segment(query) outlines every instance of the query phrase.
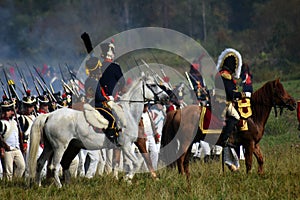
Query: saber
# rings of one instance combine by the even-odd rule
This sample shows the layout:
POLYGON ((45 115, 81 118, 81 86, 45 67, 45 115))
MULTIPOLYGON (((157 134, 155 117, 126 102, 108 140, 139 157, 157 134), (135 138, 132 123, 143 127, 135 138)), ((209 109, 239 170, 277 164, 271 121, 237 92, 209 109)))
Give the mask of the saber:
POLYGON ((190 77, 188 73, 189 72, 185 72, 186 77, 192 90, 194 90, 193 84, 192 83, 190 79, 190 77))

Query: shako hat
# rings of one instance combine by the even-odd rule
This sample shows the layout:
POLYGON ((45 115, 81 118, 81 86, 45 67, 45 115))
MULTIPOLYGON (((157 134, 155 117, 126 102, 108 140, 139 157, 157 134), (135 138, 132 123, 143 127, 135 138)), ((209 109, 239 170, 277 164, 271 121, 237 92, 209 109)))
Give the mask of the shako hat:
POLYGON ((26 91, 26 96, 23 97, 22 102, 24 105, 30 106, 35 105, 36 101, 36 98, 33 96, 31 96, 31 91, 29 90, 26 91))
POLYGON ((1 103, 1 107, 2 111, 9 110, 13 109, 13 108, 15 104, 14 102, 5 95, 3 97, 3 101, 1 103))
POLYGON ((46 94, 42 94, 44 95, 37 96, 39 97, 37 98, 40 105, 45 105, 49 103, 49 99, 46 94))

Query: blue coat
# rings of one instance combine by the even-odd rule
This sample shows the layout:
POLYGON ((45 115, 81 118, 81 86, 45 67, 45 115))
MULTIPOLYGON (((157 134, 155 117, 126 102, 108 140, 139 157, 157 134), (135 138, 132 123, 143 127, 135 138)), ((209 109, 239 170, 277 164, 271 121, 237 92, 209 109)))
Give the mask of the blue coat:
POLYGON ((117 64, 116 63, 104 62, 101 69, 102 69, 102 77, 100 78, 100 82, 101 86, 104 90, 107 96, 115 96, 116 92, 122 88, 120 87, 124 87, 125 85, 125 80, 120 66, 117 64), (116 85, 119 88, 115 89, 116 85), (119 84, 118 82, 119 80, 119 84))

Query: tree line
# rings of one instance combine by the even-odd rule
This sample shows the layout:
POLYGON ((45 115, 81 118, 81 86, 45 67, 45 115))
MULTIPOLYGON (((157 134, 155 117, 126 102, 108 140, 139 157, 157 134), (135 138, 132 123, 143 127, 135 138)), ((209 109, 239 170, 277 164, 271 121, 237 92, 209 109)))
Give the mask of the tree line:
POLYGON ((300 75, 296 71, 300 61, 300 50, 298 46, 300 39, 299 33, 300 13, 299 0, 291 0, 287 2, 278 0, 226 0, 222 1, 214 0, 125 0, 93 0, 89 1, 79 0, 46 0, 42 1, 2 0, 0 4, 0 20, 2 25, 0 29, 1 33, 0 38, 0 60, 13 59, 30 59, 34 61, 46 60, 50 62, 54 60, 80 60, 86 55, 80 36, 83 31, 89 32, 94 42, 98 43, 110 36, 128 29, 151 26, 169 28, 183 33, 198 41, 208 52, 216 60, 221 51, 227 47, 233 47, 241 52, 245 61, 249 63, 253 68, 256 80, 260 81, 270 76, 264 75, 271 72, 273 76, 281 75, 287 78, 298 79, 300 75))

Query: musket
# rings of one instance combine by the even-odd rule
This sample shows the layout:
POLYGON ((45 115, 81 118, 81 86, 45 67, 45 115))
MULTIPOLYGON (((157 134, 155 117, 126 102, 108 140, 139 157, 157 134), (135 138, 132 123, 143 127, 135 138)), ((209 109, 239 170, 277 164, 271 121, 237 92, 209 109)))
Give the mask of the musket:
MULTIPOLYGON (((28 67, 30 74, 34 84, 36 91, 39 97, 40 95, 41 97, 41 93, 38 86, 36 82, 36 80, 32 73, 32 72, 29 67, 28 67)), ((27 66, 27 63, 26 64, 27 66)))
POLYGON ((79 97, 79 94, 76 88, 77 87, 78 88, 85 93, 85 92, 76 82, 77 79, 81 84, 85 85, 76 77, 76 76, 71 70, 66 62, 65 64, 71 77, 71 81, 70 79, 71 84, 76 96, 79 97), (76 86, 75 88, 75 84, 76 86))
POLYGON ((46 83, 46 82, 43 77, 39 72, 35 66, 33 64, 33 67, 35 70, 37 74, 41 79, 44 84, 41 83, 39 79, 38 78, 37 76, 36 78, 39 84, 43 89, 43 90, 48 92, 50 96, 50 97, 52 100, 53 101, 56 103, 57 103, 57 101, 53 95, 53 94, 48 87, 46 83), (44 85, 44 88, 43 86, 44 85))
POLYGON ((66 90, 68 90, 74 95, 76 95, 78 97, 77 95, 65 81, 65 78, 61 68, 61 66, 59 63, 59 68, 61 75, 61 79, 62 85, 66 92, 66 90))
POLYGON ((1 86, 3 91, 3 93, 7 98, 8 96, 8 94, 5 88, 5 86, 0 77, 1 86))
POLYGON ((20 80, 21 83, 25 92, 25 94, 28 89, 28 83, 26 83, 25 77, 20 70, 17 64, 16 63, 16 68, 18 72, 21 79, 20 80))
MULTIPOLYGON (((23 134, 18 118, 17 113, 15 107, 15 103, 13 106, 14 116, 15 114, 15 119, 17 124, 19 135, 20 151, 21 149, 22 153, 24 153, 23 142, 23 134)), ((9 100, 10 98, 13 102, 12 94, 10 90, 10 88, 14 88, 13 87, 9 87, 8 85, 8 94, 9 100)), ((5 76, 6 82, 9 83, 9 81, 8 77, 4 68, 3 67, 3 72, 5 76)))
MULTIPOLYGON (((142 59, 141 60, 148 69, 150 70, 153 75, 155 80, 158 85, 161 83, 159 82, 163 83, 164 81, 155 71, 151 69, 149 65, 142 59)), ((172 88, 168 88, 168 89, 172 90, 172 88)))
MULTIPOLYGON (((163 77, 167 77, 161 65, 160 66, 160 70, 163 76, 163 77)), ((169 80, 168 82, 167 82, 170 88, 173 88, 169 80)))
MULTIPOLYGON (((167 77, 162 67, 159 63, 157 59, 154 55, 152 51, 151 52, 150 50, 151 54, 155 60, 156 63, 160 66, 160 70, 163 76, 163 77, 167 77)), ((172 89, 173 87, 169 81, 168 83, 169 89, 172 89)))
MULTIPOLYGON (((19 69, 17 64, 16 62, 14 67, 17 69, 17 70, 20 77, 20 81, 22 85, 25 92, 26 94, 27 88, 28 83, 26 83, 24 78, 23 78, 22 74, 19 69)), ((13 66, 11 63, 7 63, 8 65, 13 66)), ((21 91, 17 86, 16 87, 21 91)))
POLYGON ((7 84, 8 89, 8 93, 10 96, 12 100, 12 92, 13 92, 19 102, 20 102, 20 99, 14 87, 13 88, 14 81, 10 79, 8 79, 8 76, 5 70, 4 69, 3 67, 3 71, 7 84), (11 91, 12 90, 14 91, 11 91))

